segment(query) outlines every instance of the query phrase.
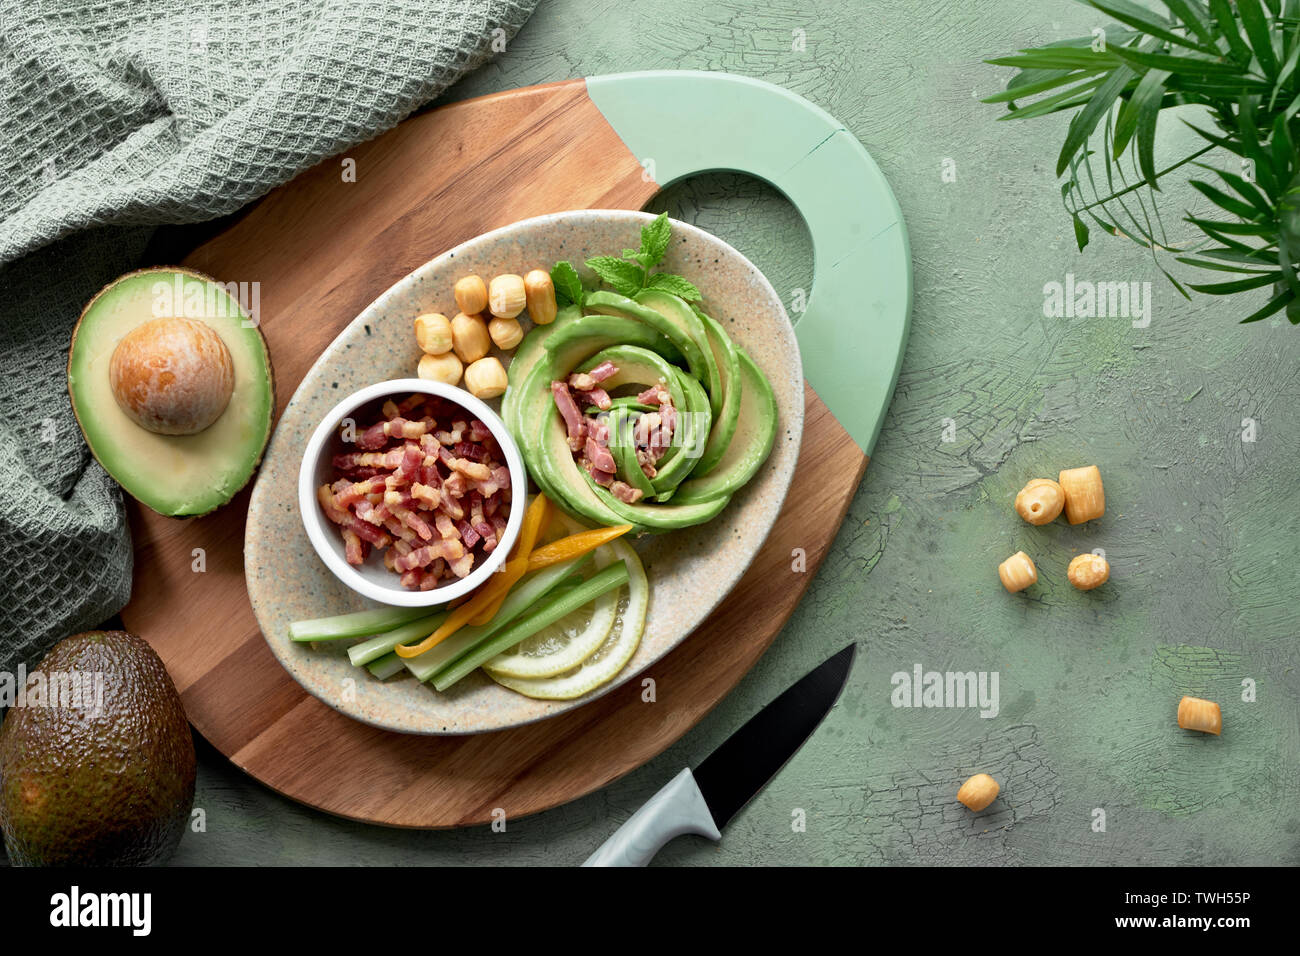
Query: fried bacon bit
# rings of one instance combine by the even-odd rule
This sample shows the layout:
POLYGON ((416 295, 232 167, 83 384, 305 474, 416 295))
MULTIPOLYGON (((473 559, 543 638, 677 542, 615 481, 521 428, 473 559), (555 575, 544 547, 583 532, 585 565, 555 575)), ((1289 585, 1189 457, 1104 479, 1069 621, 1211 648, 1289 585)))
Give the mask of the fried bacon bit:
POLYGON ((383 491, 385 487, 384 480, 375 478, 371 478, 362 481, 351 483, 346 483, 344 488, 336 493, 335 498, 338 505, 344 508, 351 507, 366 498, 370 494, 383 491))
MULTIPOLYGON (((454 471, 443 480, 442 491, 451 499, 458 499, 463 498, 467 490, 467 485, 465 477, 460 471, 454 471)), ((451 501, 452 508, 448 513, 458 519, 463 516, 463 509, 457 501, 451 501)))
POLYGON ((670 401, 660 406, 658 426, 650 434, 650 449, 657 460, 670 446, 677 429, 678 413, 676 408, 670 401))
POLYGON ((348 563, 354 565, 360 565, 364 563, 366 556, 366 545, 354 531, 346 527, 341 531, 345 544, 345 557, 348 563))
POLYGON ((638 448, 636 454, 637 461, 643 473, 648 478, 653 479, 658 474, 654 459, 648 449, 644 449, 638 448))
POLYGON ((351 453, 334 456, 332 462, 334 468, 345 473, 352 469, 366 467, 386 471, 390 471, 397 468, 401 463, 405 452, 401 446, 384 452, 371 452, 351 453))
POLYGON ((419 567, 423 568, 439 558, 446 560, 457 560, 465 554, 465 548, 459 540, 441 540, 417 548, 404 555, 399 556, 394 562, 394 571, 403 572, 419 567))
POLYGON ((462 520, 456 523, 456 528, 462 540, 467 546, 472 548, 481 540, 481 536, 474 528, 470 522, 462 520))
POLYGON ((452 460, 451 465, 453 469, 472 481, 485 481, 491 479, 492 469, 487 463, 477 462, 464 458, 457 457, 452 460))
POLYGON ((428 432, 431 421, 411 421, 399 417, 383 423, 383 432, 385 436, 392 438, 418 439, 428 432))
POLYGON ((641 404, 650 405, 660 405, 671 401, 671 395, 663 384, 656 384, 637 395, 637 402, 641 404))
MULTIPOLYGON (((455 521, 444 512, 439 511, 434 516, 435 524, 440 536, 445 539, 455 539, 462 536, 455 521)), ((473 546, 472 542, 469 547, 473 546)))
MULTIPOLYGON (((595 407, 599 414, 611 406, 612 398, 599 384, 617 374, 618 368, 607 360, 585 373, 572 373, 566 381, 551 381, 550 388, 557 408, 565 422, 569 447, 581 465, 596 483, 624 502, 636 503, 645 493, 616 478, 617 466, 609 449, 610 429, 603 415, 583 415, 578 402, 595 407)), ((636 396, 639 404, 658 406, 656 411, 635 414, 629 434, 619 436, 620 441, 633 441, 638 465, 649 479, 657 476, 657 464, 671 445, 677 427, 678 413, 666 384, 660 381, 636 396)))
POLYGON ((589 436, 584 450, 586 457, 596 470, 611 473, 616 470, 616 465, 612 456, 605 444, 599 442, 593 437, 589 436))
POLYGON ((596 483, 606 488, 610 487, 615 479, 614 472, 608 472, 595 468, 593 464, 590 460, 583 458, 580 463, 588 472, 596 483))
POLYGON ((407 528, 413 531, 422 539, 427 541, 433 539, 433 530, 426 521, 412 510, 415 503, 413 496, 390 490, 385 495, 384 504, 395 517, 407 528))
POLYGON ((374 451, 384 447, 387 437, 384 430, 384 423, 380 422, 362 432, 356 440, 356 445, 364 451, 374 451))
POLYGON ((552 381, 551 387, 555 403, 565 421, 570 449, 576 453, 583 447, 585 432, 585 421, 566 383, 562 381, 552 381))
POLYGON ((488 456, 487 451, 483 446, 470 442, 461 442, 456 445, 454 450, 455 456, 476 462, 482 462, 486 461, 488 456))
POLYGON ((374 551, 387 569, 400 576, 403 587, 424 591, 469 574, 479 561, 495 549, 505 528, 510 510, 510 472, 500 448, 485 423, 467 417, 462 408, 445 400, 415 393, 403 399, 383 402, 381 419, 366 427, 342 428, 343 439, 353 439, 354 450, 332 456, 336 480, 317 489, 318 502, 327 519, 340 527, 347 562, 354 565, 363 565, 374 551), (439 431, 438 422, 451 424, 439 431))
POLYGON ((453 446, 462 441, 468 427, 467 423, 462 420, 453 421, 452 430, 435 432, 435 437, 440 444, 448 447, 453 446))
POLYGON ((441 499, 439 490, 428 485, 416 482, 411 485, 412 497, 427 510, 435 510, 439 504, 441 499))
POLYGON ((634 488, 624 482, 616 480, 610 485, 610 492, 624 502, 630 504, 635 503, 643 497, 643 492, 639 489, 634 488))
POLYGON ((594 406, 601 410, 608 410, 611 406, 612 402, 610 397, 605 390, 598 388, 593 388, 588 390, 576 390, 576 394, 579 400, 588 405, 594 406))

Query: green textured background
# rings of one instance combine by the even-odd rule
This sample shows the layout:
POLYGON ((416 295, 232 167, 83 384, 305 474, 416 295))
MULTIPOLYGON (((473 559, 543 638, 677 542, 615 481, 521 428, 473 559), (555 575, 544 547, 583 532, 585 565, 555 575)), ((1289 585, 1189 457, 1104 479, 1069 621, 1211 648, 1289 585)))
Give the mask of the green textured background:
MULTIPOLYGON (((831 112, 867 146, 894 186, 910 230, 916 282, 911 344, 875 456, 829 558, 776 644, 733 694, 665 755, 599 793, 536 817, 509 821, 506 831, 407 832, 347 823, 292 804, 254 783, 202 743, 197 805, 207 812, 207 832, 185 836, 177 863, 576 864, 683 765, 696 762, 779 690, 846 642, 859 642, 858 662, 843 698, 815 737, 728 829, 720 846, 686 837, 664 849, 660 864, 1066 863, 1203 864, 1300 863, 1300 743, 1297 572, 1300 330, 1276 320, 1241 328, 1234 323, 1256 299, 1183 301, 1136 246, 1103 236, 1078 255, 1052 173, 1063 122, 995 123, 1000 109, 978 103, 1011 74, 979 63, 981 58, 1088 32, 1102 21, 1066 0, 777 4, 547 0, 501 58, 453 90, 452 99, 578 76, 656 68, 720 69, 784 84, 831 112), (1031 529, 1013 515, 1010 500, 1026 479, 1094 461, 1105 474, 1109 513, 1099 523, 1031 529), (1002 713, 986 721, 973 710, 906 710, 890 707, 890 675, 920 662, 927 670, 999 671, 1002 713), (1044 320, 1042 286, 1067 274, 1098 281, 1152 281, 1152 325, 1136 330, 1124 319, 1044 320), (1183 733, 1173 722, 1183 692, 1220 700, 1226 719, 1221 739, 1183 733), (1070 555, 1104 547, 1114 569, 1107 587, 1084 595, 1064 581, 1070 555), (1004 785, 1001 799, 977 818, 953 802, 957 785, 973 771, 990 770, 1004 785), (1029 597, 1004 594, 994 567, 1021 547, 1038 560, 1041 582, 1029 597), (1258 682, 1258 702, 1240 701, 1243 678, 1258 682), (1256 442, 1242 441, 1243 418, 1256 420, 1256 442), (1106 833, 1091 830, 1095 807, 1106 811, 1106 833), (806 832, 791 829, 795 809, 806 811, 806 832), (955 163, 956 182, 942 180, 944 159, 955 163), (791 49, 800 29, 807 49, 791 49)), ((811 247, 798 215, 768 187, 740 176, 717 175, 678 185, 653 205, 720 235, 751 257, 786 296, 811 284, 811 247)))

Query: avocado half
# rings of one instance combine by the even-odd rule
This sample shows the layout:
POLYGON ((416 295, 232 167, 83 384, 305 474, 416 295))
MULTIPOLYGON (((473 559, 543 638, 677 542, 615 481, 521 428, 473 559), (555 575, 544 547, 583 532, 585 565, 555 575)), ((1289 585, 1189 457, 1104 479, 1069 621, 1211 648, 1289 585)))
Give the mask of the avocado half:
POLYGON ((273 371, 265 340, 235 296, 222 284, 203 274, 180 267, 156 267, 125 274, 101 290, 85 307, 72 336, 67 368, 68 390, 74 412, 93 455, 125 491, 150 509, 171 517, 204 515, 225 504, 245 486, 256 470, 271 433, 274 404, 273 371), (225 410, 213 424, 193 435, 162 435, 142 428, 119 407, 110 385, 109 366, 116 344, 131 330, 165 314, 200 319, 218 334, 230 353, 234 370, 234 388, 225 410))
POLYGON ((62 640, 27 678, 19 700, 12 682, 6 689, 11 706, 0 728, 0 830, 10 862, 26 866, 130 866, 159 864, 170 858, 189 823, 195 791, 196 761, 192 734, 179 695, 162 661, 146 641, 122 631, 80 633, 62 640))

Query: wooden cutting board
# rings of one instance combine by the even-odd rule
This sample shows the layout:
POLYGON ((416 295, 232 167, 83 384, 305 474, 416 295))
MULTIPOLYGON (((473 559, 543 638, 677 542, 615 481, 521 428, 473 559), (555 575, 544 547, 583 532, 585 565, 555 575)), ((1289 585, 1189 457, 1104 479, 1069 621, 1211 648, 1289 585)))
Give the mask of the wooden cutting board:
POLYGON ((386 825, 430 828, 485 823, 499 807, 513 818, 553 807, 602 787, 663 751, 727 694, 773 641, 827 553, 862 474, 895 378, 906 335, 911 290, 905 231, 891 193, 864 150, 827 115, 784 90, 723 74, 655 73, 575 80, 460 102, 408 120, 387 134, 307 170, 184 259, 184 264, 226 282, 260 282, 261 321, 275 367, 277 415, 320 352, 364 307, 400 278, 443 251, 488 230, 536 215, 574 208, 641 208, 668 181, 707 168, 737 168, 764 176, 786 191, 808 220, 818 262, 818 276, 797 327, 808 380, 802 452, 784 513, 739 586, 698 631, 646 673, 657 681, 657 704, 642 704, 639 680, 557 718, 506 731, 467 737, 417 737, 381 731, 344 717, 302 690, 272 656, 255 622, 245 590, 242 551, 248 490, 213 515, 188 521, 165 518, 131 504, 136 566, 132 599, 122 615, 126 627, 149 640, 168 665, 194 727, 243 770, 296 801, 342 816, 386 825), (672 109, 679 143, 656 145, 656 110, 672 109), (736 138, 749 139, 755 159, 733 159, 736 138), (802 549, 805 570, 795 570, 796 549, 802 549), (828 185, 827 159, 840 183, 828 185), (851 298, 859 319, 842 311, 851 298), (831 349, 825 336, 847 340, 831 349))

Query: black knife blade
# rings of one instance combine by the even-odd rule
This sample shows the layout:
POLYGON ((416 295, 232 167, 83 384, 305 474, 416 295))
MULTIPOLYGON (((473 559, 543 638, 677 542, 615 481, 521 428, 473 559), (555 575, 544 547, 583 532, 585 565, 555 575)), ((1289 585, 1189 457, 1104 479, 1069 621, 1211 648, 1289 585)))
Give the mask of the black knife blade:
POLYGON ((763 788, 800 748, 829 712, 842 692, 855 657, 856 645, 850 644, 805 675, 762 709, 713 751, 693 772, 694 776, 716 825, 720 829, 763 788))

